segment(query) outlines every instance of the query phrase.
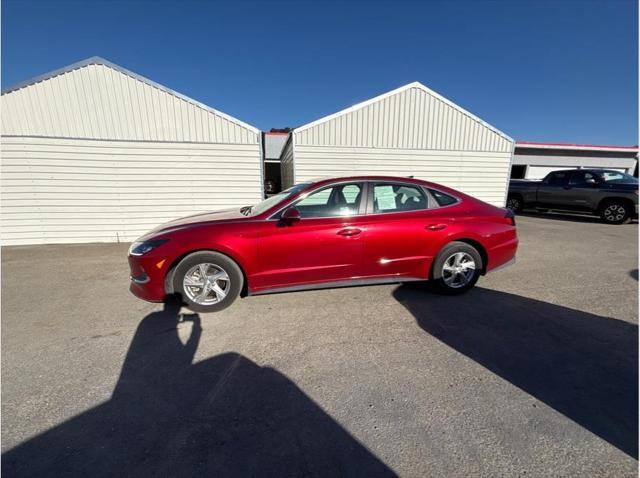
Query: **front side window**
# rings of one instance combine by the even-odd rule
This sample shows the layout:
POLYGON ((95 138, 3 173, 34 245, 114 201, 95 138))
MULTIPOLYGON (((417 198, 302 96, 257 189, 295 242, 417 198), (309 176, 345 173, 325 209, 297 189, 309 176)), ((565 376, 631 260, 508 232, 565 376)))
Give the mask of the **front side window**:
POLYGON ((411 185, 388 183, 378 183, 373 186, 374 213, 398 212, 427 209, 427 199, 423 191, 419 187, 411 185))
POLYGON ((314 192, 294 205, 299 212, 302 218, 323 217, 332 217, 349 216, 358 214, 359 206, 362 195, 362 184, 358 183, 350 183, 348 184, 341 184, 327 187, 314 192))

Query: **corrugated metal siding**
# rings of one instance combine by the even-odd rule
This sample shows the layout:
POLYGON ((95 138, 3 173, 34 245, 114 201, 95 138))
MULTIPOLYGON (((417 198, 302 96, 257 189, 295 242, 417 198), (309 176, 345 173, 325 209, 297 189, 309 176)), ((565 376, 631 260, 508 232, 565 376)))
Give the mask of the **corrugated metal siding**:
POLYGON ((2 135, 121 140, 253 144, 259 143, 259 134, 216 113, 104 64, 89 64, 2 95, 2 135))
POLYGON ((296 145, 347 146, 369 147, 373 148, 416 149, 448 151, 484 151, 511 152, 513 143, 481 122, 447 103, 441 99, 418 87, 409 88, 306 129, 296 132, 296 145))
POLYGON ((389 149, 304 146, 295 143, 295 182, 299 183, 310 179, 327 176, 342 176, 368 174, 377 175, 410 176, 442 184, 454 188, 497 206, 504 206, 507 180, 510 168, 511 152, 483 152, 437 151, 410 149, 389 149))
POLYGON ((260 162, 259 145, 159 143, 76 140, 41 138, 3 138, 0 186, 2 204, 1 231, 3 245, 54 243, 131 241, 157 225, 172 219, 204 211, 243 206, 261 201, 260 162))
POLYGON ((294 185, 294 175, 293 152, 293 141, 288 141, 285 146, 282 152, 281 158, 281 181, 283 190, 288 188, 294 185))
POLYGON ((637 163, 636 158, 624 157, 584 157, 552 155, 543 155, 521 154, 516 153, 513 157, 513 164, 518 165, 555 165, 556 169, 566 169, 575 167, 590 168, 611 168, 622 169, 633 172, 637 163))

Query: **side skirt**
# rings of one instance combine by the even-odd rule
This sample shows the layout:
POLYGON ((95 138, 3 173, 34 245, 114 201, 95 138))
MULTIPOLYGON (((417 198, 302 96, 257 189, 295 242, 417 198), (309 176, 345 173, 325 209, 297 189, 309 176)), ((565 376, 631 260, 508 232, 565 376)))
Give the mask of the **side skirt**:
POLYGON ((255 292, 249 291, 247 295, 251 296, 268 294, 300 291, 352 287, 388 284, 408 282, 425 281, 427 280, 422 278, 402 277, 385 277, 381 278, 358 279, 335 281, 318 283, 304 284, 266 289, 255 292))

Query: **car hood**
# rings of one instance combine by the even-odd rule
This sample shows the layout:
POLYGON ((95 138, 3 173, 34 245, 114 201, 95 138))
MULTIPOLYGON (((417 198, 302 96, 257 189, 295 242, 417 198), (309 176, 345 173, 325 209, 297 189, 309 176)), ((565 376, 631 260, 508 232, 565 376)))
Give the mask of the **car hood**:
POLYGON ((140 238, 141 240, 150 238, 150 237, 191 226, 201 224, 245 220, 249 218, 241 213, 239 208, 232 208, 223 210, 196 214, 173 220, 163 224, 155 228, 140 238))

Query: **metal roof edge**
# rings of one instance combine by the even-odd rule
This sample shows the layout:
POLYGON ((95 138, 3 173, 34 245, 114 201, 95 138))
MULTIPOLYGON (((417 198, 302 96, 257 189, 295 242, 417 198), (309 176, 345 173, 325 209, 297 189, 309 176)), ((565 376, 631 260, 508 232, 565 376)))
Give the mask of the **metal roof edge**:
POLYGON ((260 133, 259 129, 253 126, 185 95, 154 81, 103 58, 98 56, 91 57, 50 72, 28 79, 3 89, 1 93, 3 95, 49 79, 92 64, 103 65, 113 69, 119 72, 183 100, 210 113, 214 114, 234 123, 251 131, 256 134, 260 133))
POLYGON ((638 152, 640 148, 636 145, 628 146, 606 145, 588 144, 560 143, 532 142, 534 141, 516 141, 516 148, 531 149, 545 149, 568 150, 584 150, 603 151, 638 152))
POLYGON ((6 87, 2 88, 1 93, 3 95, 23 88, 69 72, 92 64, 99 64, 108 63, 108 61, 98 56, 92 56, 92 57, 72 63, 72 64, 35 76, 6 87))
POLYGON ((436 92, 417 81, 410 83, 389 91, 337 112, 296 128, 291 133, 297 133, 326 122, 338 117, 360 109, 391 96, 412 88, 416 88, 420 89, 444 102, 448 105, 494 132, 510 142, 515 143, 515 140, 503 132, 436 92))

